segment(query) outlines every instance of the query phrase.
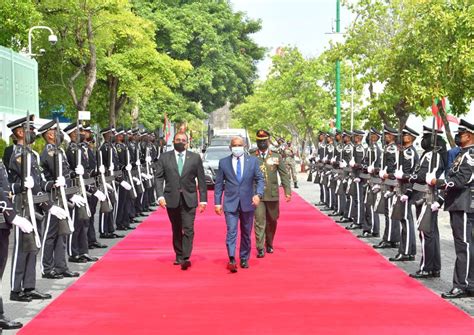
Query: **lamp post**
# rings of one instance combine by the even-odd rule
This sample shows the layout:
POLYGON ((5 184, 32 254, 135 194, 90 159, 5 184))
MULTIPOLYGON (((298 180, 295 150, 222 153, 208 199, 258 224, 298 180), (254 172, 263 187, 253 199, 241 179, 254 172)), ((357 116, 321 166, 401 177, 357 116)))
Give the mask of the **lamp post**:
POLYGON ((34 26, 29 29, 28 36, 28 52, 27 56, 32 57, 38 55, 32 53, 32 33, 34 30, 45 29, 43 30, 48 30, 50 33, 48 40, 52 45, 56 44, 58 39, 56 35, 54 33, 52 29, 46 26, 34 26))
MULTIPOLYGON (((336 60, 336 128, 341 131, 341 102, 340 81, 340 59, 336 60)), ((336 3, 337 8, 336 9, 336 34, 340 34, 340 0, 337 0, 336 3)))

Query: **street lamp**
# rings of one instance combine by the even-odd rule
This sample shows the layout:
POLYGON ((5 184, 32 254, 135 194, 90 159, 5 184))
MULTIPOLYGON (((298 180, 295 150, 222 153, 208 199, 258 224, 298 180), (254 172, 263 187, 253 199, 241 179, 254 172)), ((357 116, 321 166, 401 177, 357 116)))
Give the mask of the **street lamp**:
POLYGON ((40 29, 44 29, 49 31, 50 33, 48 40, 51 44, 51 45, 55 45, 57 43, 58 39, 56 35, 54 34, 52 29, 46 26, 34 26, 29 29, 28 36, 28 54, 26 54, 30 57, 37 56, 37 54, 33 54, 32 51, 32 32, 35 30, 40 29))

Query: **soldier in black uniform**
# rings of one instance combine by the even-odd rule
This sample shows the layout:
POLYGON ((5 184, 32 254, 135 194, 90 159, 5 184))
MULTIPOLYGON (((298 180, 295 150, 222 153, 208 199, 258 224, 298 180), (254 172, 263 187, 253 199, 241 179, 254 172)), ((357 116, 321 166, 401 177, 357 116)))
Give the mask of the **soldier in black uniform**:
MULTIPOLYGON (((25 218, 17 216, 10 199, 7 195, 10 191, 10 186, 8 180, 8 176, 4 164, 0 160, 0 239, 0 280, 2 279, 8 257, 9 239, 10 231, 13 225, 19 228, 23 233, 30 233, 33 231, 33 227, 30 221, 25 218)), ((2 296, 0 294, 0 329, 17 329, 22 327, 22 323, 9 320, 5 315, 2 296)))
POLYGON ((352 140, 352 132, 344 131, 343 134, 343 139, 344 143, 342 155, 339 167, 342 169, 343 179, 340 186, 342 188, 341 192, 345 197, 344 201, 343 214, 342 218, 335 222, 342 223, 349 223, 353 221, 352 217, 353 207, 353 202, 352 197, 349 191, 352 180, 350 176, 350 172, 349 163, 352 158, 354 147, 352 140))
POLYGON ((410 179, 419 161, 419 157, 413 145, 413 143, 420 134, 407 126, 402 129, 402 150, 399 150, 398 167, 393 176, 397 179, 398 187, 393 197, 392 210, 392 216, 394 212, 396 203, 403 206, 398 207, 403 209, 403 217, 400 221, 401 231, 401 239, 398 252, 395 256, 388 259, 391 261, 414 261, 416 253, 416 241, 414 223, 409 196, 407 195, 407 191, 410 186, 410 179))
POLYGON ((474 125, 462 119, 459 125, 458 131, 460 135, 461 149, 448 173, 444 182, 436 179, 434 174, 429 174, 426 178, 427 183, 431 185, 437 184, 445 187, 445 210, 449 211, 450 217, 450 221, 454 239, 456 256, 453 280, 453 288, 448 292, 442 294, 442 297, 447 299, 464 297, 474 294, 474 246, 472 242, 472 232, 474 224, 474 125))
MULTIPOLYGON (((322 185, 322 178, 323 170, 322 168, 323 164, 323 160, 326 154, 326 146, 325 133, 320 131, 319 136, 319 141, 317 149, 317 152, 315 160, 316 166, 316 175, 314 180, 314 184, 315 183, 320 185, 320 201, 316 205, 320 206, 324 206, 326 197, 325 193, 325 189, 322 185)), ((283 149, 279 150, 279 151, 283 158, 284 153, 283 149)))
POLYGON ((440 237, 438 227, 438 211, 444 201, 443 194, 436 185, 426 186, 426 176, 433 173, 438 179, 443 174, 447 160, 446 143, 440 135, 444 132, 440 130, 434 130, 425 126, 424 125, 421 146, 424 151, 421 157, 418 165, 410 179, 413 185, 407 192, 415 206, 416 212, 416 221, 419 232, 419 236, 421 244, 421 257, 419 270, 409 275, 414 278, 429 278, 440 277, 441 264, 440 243, 440 237))
POLYGON ((336 130, 335 136, 334 147, 334 153, 332 158, 330 161, 333 167, 331 186, 333 189, 333 193, 335 196, 335 207, 333 212, 328 215, 331 216, 343 216, 343 209, 345 206, 345 194, 341 194, 340 190, 342 177, 342 171, 339 167, 339 164, 342 158, 343 147, 344 145, 342 141, 342 133, 340 130, 336 130))
MULTIPOLYGON (((37 153, 27 147, 33 143, 35 138, 34 129, 32 126, 33 117, 29 120, 30 124, 30 128, 27 132, 25 125, 28 119, 25 117, 14 121, 7 125, 12 131, 16 139, 17 143, 14 148, 9 165, 11 189, 17 200, 16 207, 26 214, 35 211, 55 212, 55 209, 46 198, 44 202, 39 202, 37 206, 24 199, 31 190, 32 197, 46 190, 46 186, 39 167, 37 153), (31 169, 23 169, 25 165, 31 169), (23 201, 18 201, 21 195, 23 201), (24 200, 25 204, 21 204, 24 200)), ((12 263, 11 288, 10 300, 26 302, 36 299, 50 299, 52 295, 41 293, 35 290, 36 282, 36 258, 38 249, 41 245, 38 234, 40 233, 39 224, 34 217, 28 214, 31 221, 36 223, 35 241, 36 247, 28 247, 26 233, 21 229, 15 227, 15 233, 12 263)))
POLYGON ((53 203, 52 210, 44 217, 44 224, 43 249, 41 254, 42 274, 43 278, 54 279, 65 277, 78 277, 80 273, 70 271, 66 261, 66 236, 74 231, 73 222, 68 212, 68 200, 75 205, 84 204, 86 199, 80 199, 76 201, 79 197, 71 197, 67 199, 64 189, 71 185, 71 176, 72 172, 69 167, 64 151, 56 145, 61 144, 63 140, 63 136, 56 121, 53 120, 40 127, 39 132, 47 143, 42 153, 40 160, 46 182, 45 190, 52 196, 50 198, 53 203))
POLYGON ((130 218, 129 214, 132 203, 131 202, 130 192, 132 189, 131 181, 125 180, 128 167, 131 171, 131 165, 127 160, 128 152, 128 148, 125 142, 125 130, 122 128, 118 128, 116 134, 116 142, 115 147, 117 155, 117 169, 122 171, 123 175, 120 181, 118 193, 117 214, 116 222, 117 230, 125 230, 136 229, 130 226, 130 218))
MULTIPOLYGON (((382 185, 374 188, 380 198, 376 200, 376 206, 381 201, 383 201, 383 213, 385 217, 385 227, 382 241, 378 244, 373 246, 375 248, 396 248, 400 240, 400 221, 392 219, 389 213, 389 209, 392 205, 390 196, 393 192, 393 188, 382 185)), ((381 168, 379 172, 379 176, 382 180, 382 182, 387 179, 395 173, 397 167, 398 155, 398 151, 396 141, 398 134, 397 130, 385 125, 384 128, 384 136, 385 146, 383 151, 381 168)))
POLYGON ((366 153, 366 149, 363 144, 363 139, 365 132, 361 130, 354 130, 353 133, 354 143, 352 156, 349 162, 349 166, 352 168, 351 174, 352 182, 350 187, 350 191, 352 200, 352 215, 353 223, 345 228, 351 230, 356 229, 360 229, 365 221, 364 200, 364 181, 362 180, 360 175, 364 166, 364 164, 366 153))
POLYGON ((375 205, 375 197, 372 189, 374 185, 372 179, 378 177, 381 161, 381 150, 378 143, 381 137, 381 133, 375 128, 371 128, 368 138, 368 145, 367 153, 364 165, 365 166, 364 171, 368 174, 368 178, 365 184, 366 189, 364 202, 365 206, 365 213, 366 215, 364 223, 362 225, 362 234, 358 236, 362 238, 369 237, 379 237, 380 231, 380 225, 379 214, 375 212, 374 203, 375 205))

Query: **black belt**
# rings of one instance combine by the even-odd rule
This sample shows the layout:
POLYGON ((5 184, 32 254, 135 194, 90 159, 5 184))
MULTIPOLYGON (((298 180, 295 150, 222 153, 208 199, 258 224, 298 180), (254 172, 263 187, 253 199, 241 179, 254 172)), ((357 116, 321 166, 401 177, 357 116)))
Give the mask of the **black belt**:
POLYGON ((65 193, 66 195, 70 195, 79 193, 80 189, 78 186, 74 186, 66 188, 65 189, 65 193))
POLYGON ((82 180, 84 181, 84 185, 86 186, 95 184, 96 181, 95 178, 90 178, 82 180))
POLYGON ((413 190, 420 192, 427 193, 429 190, 429 186, 425 184, 425 185, 420 184, 418 183, 414 183, 413 186, 413 190))
POLYGON ((380 178, 376 177, 372 177, 371 179, 371 183, 379 185, 380 184, 382 184, 382 180, 380 178))
POLYGON ((362 173, 360 174, 360 178, 366 180, 368 180, 372 177, 368 174, 362 173))
POLYGON ((41 193, 43 194, 33 195, 33 203, 36 204, 48 202, 50 201, 50 194, 48 193, 41 193))
POLYGON ((115 176, 105 176, 105 181, 107 182, 111 182, 115 180, 115 176))
POLYGON ((386 179, 385 181, 384 179, 384 185, 395 187, 399 185, 397 181, 395 180, 390 179, 386 179))

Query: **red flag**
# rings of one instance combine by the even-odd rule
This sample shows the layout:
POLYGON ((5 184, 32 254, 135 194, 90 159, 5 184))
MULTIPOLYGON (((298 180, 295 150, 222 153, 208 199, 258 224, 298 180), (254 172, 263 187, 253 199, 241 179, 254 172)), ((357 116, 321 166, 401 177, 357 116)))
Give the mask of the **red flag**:
MULTIPOLYGON (((449 114, 450 110, 450 107, 448 99, 444 96, 441 100, 441 105, 446 115, 447 121, 452 123, 459 124, 459 120, 454 116, 449 114)), ((442 129, 444 126, 441 116, 439 114, 439 109, 438 104, 439 100, 436 98, 433 99, 432 108, 432 113, 436 120, 437 125, 437 129, 442 129)))

